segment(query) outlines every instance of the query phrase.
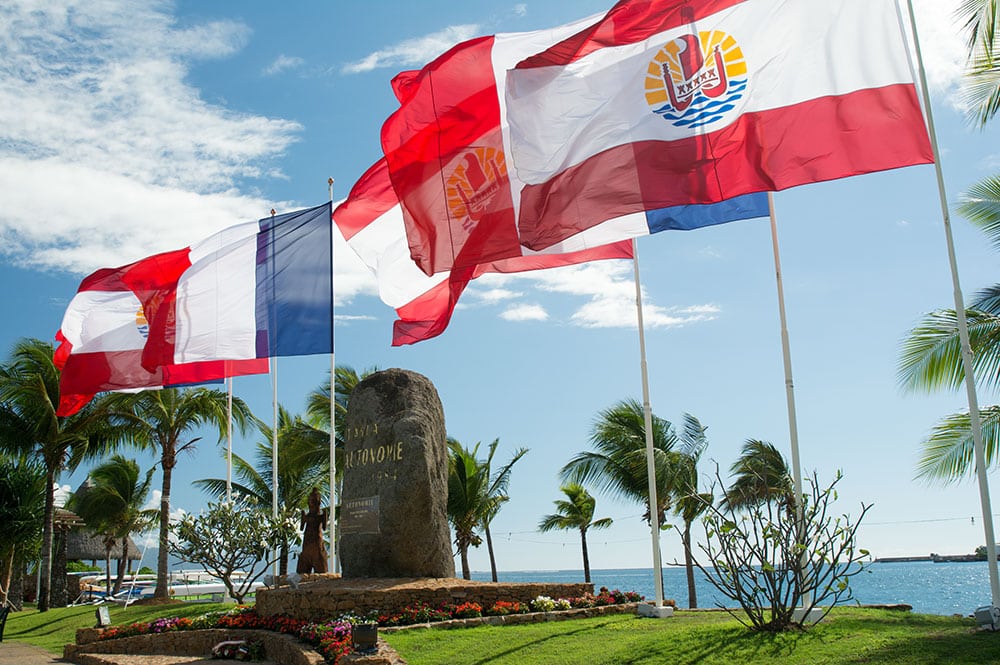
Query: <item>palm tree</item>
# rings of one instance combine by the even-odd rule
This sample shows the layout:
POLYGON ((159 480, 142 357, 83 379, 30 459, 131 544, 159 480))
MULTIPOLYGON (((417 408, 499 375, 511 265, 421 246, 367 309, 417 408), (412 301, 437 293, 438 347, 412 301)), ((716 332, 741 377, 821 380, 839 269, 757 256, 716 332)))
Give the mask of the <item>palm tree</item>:
POLYGON ((154 469, 150 469, 142 477, 137 463, 120 455, 114 455, 106 462, 90 470, 86 492, 77 492, 71 500, 71 507, 93 529, 103 534, 107 551, 106 560, 106 588, 111 589, 110 578, 111 551, 120 539, 122 546, 117 574, 112 593, 117 594, 121 589, 129 554, 129 539, 131 534, 145 531, 156 523, 159 511, 143 509, 151 489, 154 469))
MULTIPOLYGON (((601 412, 592 429, 591 443, 595 450, 579 453, 560 470, 560 479, 564 482, 576 482, 582 484, 596 484, 599 489, 619 497, 648 505, 645 520, 652 522, 648 506, 649 494, 646 455, 644 408, 635 399, 627 399, 601 412)), ((662 525, 674 495, 672 483, 672 450, 678 438, 669 422, 654 415, 652 419, 654 458, 657 499, 656 514, 657 526, 662 525)))
POLYGON ((6 607, 14 569, 23 570, 23 565, 40 545, 45 506, 46 480, 46 469, 38 462, 26 457, 19 458, 0 454, 0 524, 4 525, 0 531, 0 608, 6 607))
POLYGON ((510 461, 494 474, 491 469, 494 455, 499 444, 499 439, 495 439, 489 446, 488 454, 484 464, 484 472, 490 480, 486 491, 488 508, 482 516, 482 524, 486 538, 491 567, 492 581, 497 583, 498 577, 495 555, 490 528, 490 524, 498 513, 503 504, 510 500, 507 494, 512 466, 529 451, 525 448, 520 448, 516 450, 510 461))
MULTIPOLYGON (((911 330, 904 341, 898 365, 898 380, 906 391, 930 391, 943 388, 960 389, 964 384, 965 374, 960 345, 956 312, 952 309, 942 309, 929 314, 911 330)), ((934 480, 953 480, 973 471, 973 442, 968 412, 950 415, 936 425, 931 434, 923 443, 921 458, 918 464, 918 477, 934 480)), ((1000 283, 975 293, 966 310, 974 373, 978 383, 990 390, 1000 387, 1000 283)), ((993 177, 973 186, 962 198, 958 210, 984 232, 993 245, 1000 248, 1000 177, 993 177)), ((987 462, 992 463, 1000 449, 1000 432, 997 425, 1000 418, 1000 406, 984 406, 980 411, 987 462)))
POLYGON ((54 489, 60 473, 64 468, 73 471, 83 460, 99 455, 121 439, 122 431, 120 424, 109 413, 106 398, 96 398, 71 417, 56 416, 59 399, 59 372, 53 362, 53 348, 51 344, 35 339, 23 339, 15 345, 8 363, 0 367, 0 444, 15 452, 40 460, 46 471, 46 484, 40 571, 40 591, 37 608, 41 612, 49 610, 55 498, 54 489))
MULTIPOLYGON (((328 470, 313 462, 303 461, 310 456, 316 446, 309 436, 299 436, 303 432, 308 432, 309 427, 300 415, 293 416, 283 407, 279 407, 278 430, 278 515, 291 516, 306 508, 309 494, 314 487, 326 495, 328 470)), ((237 455, 233 454, 233 469, 238 481, 231 486, 236 498, 271 514, 273 502, 272 471, 273 467, 272 428, 260 421, 257 426, 261 437, 256 446, 253 464, 237 455)), ((218 500, 226 496, 226 479, 204 479, 193 482, 218 500)), ((279 574, 288 574, 289 544, 285 539, 282 543, 279 564, 279 574)))
POLYGON ((478 453, 478 443, 471 451, 464 448, 457 440, 449 438, 448 442, 450 454, 449 463, 447 514, 454 530, 455 544, 460 554, 463 578, 471 580, 471 572, 468 559, 468 547, 473 546, 478 547, 483 540, 475 533, 486 510, 486 491, 489 485, 489 478, 476 457, 478 453))
POLYGON ((984 125, 995 116, 1000 107, 1000 58, 996 48, 996 32, 998 25, 998 3, 994 0, 964 0, 957 13, 964 21, 968 31, 969 65, 963 90, 963 96, 970 114, 979 125, 984 125))
POLYGON ((674 511, 682 519, 684 526, 681 536, 685 557, 685 563, 689 600, 689 608, 697 608, 697 595, 694 574, 694 562, 691 544, 691 530, 693 522, 706 511, 713 500, 712 493, 699 493, 697 465, 708 444, 705 433, 707 429, 696 417, 686 413, 683 416, 684 424, 679 439, 680 449, 671 453, 673 459, 674 511))
MULTIPOLYGON (((160 510, 158 563, 155 598, 164 599, 168 598, 168 550, 170 527, 170 495, 173 470, 181 453, 192 452, 200 436, 190 437, 191 430, 207 425, 216 427, 221 441, 226 437, 228 421, 227 404, 228 400, 225 392, 203 388, 185 389, 165 388, 161 390, 144 391, 136 394, 115 394, 109 397, 117 413, 127 424, 128 431, 123 441, 158 454, 162 476, 160 510)), ((243 432, 254 417, 242 399, 234 398, 232 404, 233 423, 243 432)))
POLYGON ((781 452, 769 442, 749 438, 744 444, 739 457, 731 466, 730 471, 735 478, 722 501, 722 505, 731 510, 738 510, 769 502, 775 502, 785 508, 790 514, 794 513, 795 499, 794 482, 787 462, 781 452))
POLYGON ((591 583, 589 556, 586 537, 588 529, 601 529, 610 527, 613 522, 611 518, 594 519, 596 500, 583 486, 577 483, 569 483, 561 486, 560 491, 568 497, 564 500, 555 500, 557 513, 544 516, 538 526, 539 531, 546 532, 557 529, 564 530, 576 529, 580 532, 585 581, 591 583))

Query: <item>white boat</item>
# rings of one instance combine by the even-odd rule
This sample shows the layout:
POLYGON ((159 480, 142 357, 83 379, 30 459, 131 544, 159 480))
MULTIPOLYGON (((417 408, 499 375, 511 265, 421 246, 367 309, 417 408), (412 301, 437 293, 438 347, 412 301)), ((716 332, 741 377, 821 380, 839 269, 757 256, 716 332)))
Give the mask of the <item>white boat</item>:
MULTIPOLYGON (((207 596, 212 600, 220 601, 228 597, 228 591, 221 579, 203 571, 177 571, 170 574, 168 592, 170 598, 195 598, 207 596)), ((131 603, 141 599, 152 598, 156 588, 156 575, 137 575, 126 579, 119 594, 107 595, 103 577, 86 578, 80 583, 86 597, 90 599, 105 599, 118 603, 131 603)), ((234 584, 238 589, 246 574, 238 572, 233 575, 234 584)), ((259 581, 251 583, 248 595, 253 595, 256 590, 266 585, 259 581)))

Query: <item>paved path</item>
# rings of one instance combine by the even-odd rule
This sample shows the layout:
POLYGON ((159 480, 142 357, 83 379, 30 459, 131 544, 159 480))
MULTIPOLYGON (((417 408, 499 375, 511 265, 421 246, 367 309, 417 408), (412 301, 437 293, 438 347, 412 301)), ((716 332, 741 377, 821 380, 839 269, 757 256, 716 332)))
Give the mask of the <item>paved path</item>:
POLYGON ((3 641, 0 645, 0 665, 44 665, 65 662, 43 649, 23 642, 3 641))

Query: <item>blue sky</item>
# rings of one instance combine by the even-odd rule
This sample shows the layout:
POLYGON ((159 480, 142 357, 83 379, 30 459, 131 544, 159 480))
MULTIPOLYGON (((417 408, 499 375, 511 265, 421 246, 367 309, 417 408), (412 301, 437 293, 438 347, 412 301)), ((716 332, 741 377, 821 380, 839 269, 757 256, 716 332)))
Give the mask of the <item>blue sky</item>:
MULTIPOLYGON (((0 6, 0 134, 0 303, 8 314, 0 330, 0 349, 24 336, 51 339, 82 276, 96 268, 120 265, 155 252, 182 247, 232 224, 327 200, 327 178, 333 176, 338 199, 379 155, 378 128, 396 106, 388 83, 396 71, 418 67, 457 41, 481 34, 547 28, 608 9, 610 0, 498 2, 266 2, 11 0, 0 6)), ((877 556, 968 552, 984 542, 976 484, 930 486, 913 480, 920 440, 940 418, 965 406, 960 394, 904 395, 895 379, 900 340, 925 312, 953 303, 933 167, 924 166, 781 191, 776 199, 804 470, 827 480, 842 469, 839 510, 857 514, 861 502, 875 503, 860 532, 861 544, 877 556)), ((501 462, 520 446, 531 449, 512 474, 511 500, 493 524, 499 566, 506 570, 578 568, 580 547, 574 533, 538 534, 534 528, 559 497, 557 471, 585 447, 598 411, 641 392, 631 263, 609 262, 527 275, 485 277, 472 284, 445 335, 412 347, 390 348, 392 311, 376 298, 374 281, 343 243, 337 248, 337 364, 407 368, 430 377, 442 397, 449 434, 468 444, 499 438, 501 462)), ((766 439, 789 451, 771 240, 766 219, 644 238, 639 242, 652 408, 674 422, 689 411, 709 427, 704 473, 717 461, 724 473, 747 437, 766 439)), ((1000 168, 996 128, 972 129, 962 114, 956 93, 964 46, 948 15, 958 0, 916 0, 949 199, 1000 168)), ((591 536, 594 568, 649 566, 649 536, 640 508, 598 493, 598 517, 613 516, 616 526, 591 536)), ((192 479, 224 476, 224 461, 210 436, 175 471, 174 507, 196 512, 206 500, 191 484, 192 479)), ((997 256, 967 223, 956 217, 954 227, 964 294, 992 283, 997 256)), ((305 395, 328 375, 329 357, 280 360, 278 399, 293 412, 305 409, 305 395)), ((269 418, 271 386, 267 377, 238 378, 235 389, 261 417, 269 418)), ((663 535, 664 561, 683 558, 675 535, 663 535)), ((488 569, 485 548, 472 552, 473 569, 488 569)), ((250 441, 240 440, 236 451, 250 454, 250 441)), ((62 478, 75 488, 83 473, 62 478)), ((992 404, 997 396, 982 392, 981 403, 992 404)))

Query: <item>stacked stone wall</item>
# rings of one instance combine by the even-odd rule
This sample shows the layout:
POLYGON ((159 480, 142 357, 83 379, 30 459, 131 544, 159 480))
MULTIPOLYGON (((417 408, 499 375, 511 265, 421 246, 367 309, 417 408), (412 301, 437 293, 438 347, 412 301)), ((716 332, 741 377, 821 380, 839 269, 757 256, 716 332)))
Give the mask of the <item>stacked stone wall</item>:
POLYGON ((362 615, 372 611, 387 612, 399 611, 408 606, 424 604, 434 607, 455 603, 477 602, 486 610, 498 601, 527 603, 541 595, 555 599, 580 597, 593 591, 593 585, 585 583, 563 584, 531 583, 487 583, 453 579, 433 580, 388 579, 370 580, 345 580, 336 578, 302 584, 296 589, 289 587, 259 590, 256 597, 256 611, 263 616, 283 616, 312 621, 332 619, 347 613, 362 615))

